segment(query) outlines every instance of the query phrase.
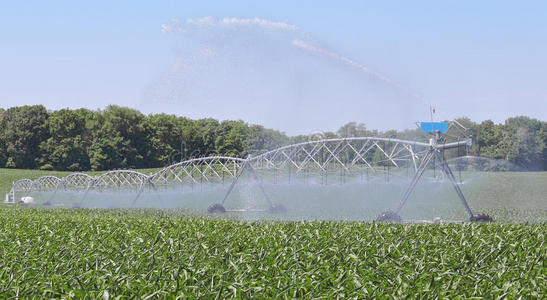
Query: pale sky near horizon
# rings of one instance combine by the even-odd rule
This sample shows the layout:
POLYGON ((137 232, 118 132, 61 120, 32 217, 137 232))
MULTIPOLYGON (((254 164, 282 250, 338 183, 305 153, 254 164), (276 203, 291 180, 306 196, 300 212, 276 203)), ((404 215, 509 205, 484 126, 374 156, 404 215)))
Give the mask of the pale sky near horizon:
POLYGON ((434 104, 438 120, 466 116, 477 122, 488 119, 498 122, 521 114, 547 121, 547 1, 302 1, 77 1, 16 1, 2 4, 0 12, 0 108, 29 104, 42 104, 52 110, 68 107, 101 109, 110 104, 132 107, 146 113, 166 113, 195 118, 238 119, 295 134, 333 130, 350 121, 362 122, 372 129, 411 128, 414 121, 429 120, 429 103, 434 104))

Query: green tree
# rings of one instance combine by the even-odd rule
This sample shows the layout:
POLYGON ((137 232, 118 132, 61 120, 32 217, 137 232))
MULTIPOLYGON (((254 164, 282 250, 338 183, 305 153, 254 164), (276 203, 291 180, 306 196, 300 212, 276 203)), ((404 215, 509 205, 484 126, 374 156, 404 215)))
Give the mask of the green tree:
POLYGON ((494 122, 490 120, 487 120, 478 125, 475 139, 475 143, 477 144, 478 155, 480 156, 492 158, 497 159, 503 159, 505 156, 504 150, 500 148, 502 144, 502 140, 504 135, 502 126, 494 124, 494 122))
POLYGON ((544 163, 543 158, 543 154, 545 147, 541 121, 523 116, 506 119, 503 126, 504 132, 500 148, 505 151, 505 159, 510 162, 517 164, 519 166, 528 170, 539 170, 543 169, 544 163))
POLYGON ((343 138, 348 137, 359 137, 370 136, 371 133, 366 129, 366 125, 363 123, 349 122, 338 129, 337 134, 338 136, 343 138))
MULTIPOLYGON (((3 140, 4 136, 4 127, 0 128, 0 167, 4 167, 6 165, 7 155, 7 151, 6 142, 3 140)), ((0 124, 2 124, 2 120, 4 117, 5 110, 1 108, 0 109, 0 124)))
POLYGON ((148 135, 146 139, 147 143, 147 151, 144 156, 149 158, 150 166, 163 166, 172 163, 171 159, 179 158, 183 158, 184 154, 179 152, 186 152, 186 141, 188 137, 185 133, 184 126, 186 119, 184 118, 179 118, 173 115, 161 114, 147 116, 143 121, 145 130, 148 135))
POLYGON ((188 155, 190 157, 206 156, 207 155, 214 154, 216 150, 216 146, 215 144, 217 137, 218 129, 220 124, 217 120, 210 118, 205 119, 200 119, 194 122, 191 128, 186 128, 186 130, 190 130, 193 134, 189 137, 190 145, 188 155))
POLYGON ((43 105, 35 105, 33 106, 23 106, 10 108, 1 114, 0 123, 1 132, 0 139, 4 146, 5 152, 3 160, 5 167, 12 168, 21 168, 30 169, 36 167, 40 152, 39 145, 48 138, 48 130, 47 125, 48 113, 43 105))
POLYGON ((218 128, 216 137, 215 142, 215 146, 216 153, 229 156, 238 157, 247 157, 246 141, 248 134, 249 129, 246 123, 242 121, 223 121, 218 128))
POLYGON ((538 135, 542 140, 543 144, 542 156, 543 164, 543 170, 546 171, 547 171, 547 121, 542 121, 541 124, 541 129, 538 135))
POLYGON ((285 134, 275 130, 267 129, 260 125, 252 125, 248 127, 248 132, 246 140, 245 152, 249 154, 254 155, 261 153, 268 150, 272 150, 276 148, 288 144, 288 139, 285 134))
MULTIPOLYGON (((255 154, 287 144, 339 137, 378 136, 408 140, 426 141, 431 137, 417 129, 399 131, 393 130, 381 132, 367 130, 364 124, 353 122, 347 123, 335 132, 288 137, 284 133, 257 125, 249 125, 242 121, 231 120, 220 122, 212 118, 195 120, 164 114, 146 116, 134 109, 109 105, 104 111, 76 110, 64 109, 50 113, 41 105, 0 109, 0 167, 23 168, 37 168, 63 170, 104 170, 118 168, 134 168, 161 167, 178 159, 211 155, 225 155, 239 157, 255 154)), ((466 118, 457 118, 456 122, 473 131, 473 147, 464 152, 452 149, 445 153, 447 158, 461 155, 466 153, 509 161, 529 170, 547 170, 547 122, 525 117, 508 118, 504 124, 496 124, 490 120, 477 124, 466 118)), ((447 142, 459 140, 467 134, 462 128, 453 125, 445 135, 447 142)), ((385 159, 380 151, 374 148, 367 154, 367 158, 385 159)))
POLYGON ((111 105, 106 108, 99 116, 100 127, 95 134, 89 152, 90 161, 92 170, 100 170, 120 168, 145 168, 151 166, 150 162, 143 156, 148 153, 146 140, 147 134, 143 123, 144 115, 138 111, 133 109, 111 105))
POLYGON ((67 170, 75 171, 80 170, 90 170, 90 160, 88 154, 88 149, 92 141, 92 133, 93 127, 89 127, 89 120, 93 118, 93 112, 86 109, 71 110, 69 109, 62 109, 51 113, 47 122, 49 130, 49 138, 40 144, 41 155, 39 161, 40 168, 44 169, 67 170))

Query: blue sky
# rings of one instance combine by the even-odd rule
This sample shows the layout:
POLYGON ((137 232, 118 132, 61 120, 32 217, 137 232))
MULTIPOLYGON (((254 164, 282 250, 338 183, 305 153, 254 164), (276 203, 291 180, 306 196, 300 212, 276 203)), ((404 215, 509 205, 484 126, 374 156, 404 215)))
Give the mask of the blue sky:
POLYGON ((490 119, 499 122, 510 116, 525 115, 546 120, 547 113, 547 3, 538 1, 280 1, 91 1, 86 3, 71 1, 15 1, 2 4, 0 14, 0 108, 28 104, 43 104, 49 109, 88 107, 95 110, 113 104, 136 108, 145 113, 165 112, 193 118, 241 119, 294 134, 333 130, 350 121, 364 122, 370 129, 410 128, 413 122, 429 118, 428 104, 432 103, 437 108, 439 120, 467 116, 476 121, 490 119), (188 20, 201 20, 209 16, 207 24, 189 25, 188 20), (263 22, 276 22, 290 25, 291 30, 263 22), (162 23, 177 29, 168 32, 162 31, 162 23), (309 48, 295 47, 300 41, 309 48), (228 24, 222 20, 238 20, 228 24))

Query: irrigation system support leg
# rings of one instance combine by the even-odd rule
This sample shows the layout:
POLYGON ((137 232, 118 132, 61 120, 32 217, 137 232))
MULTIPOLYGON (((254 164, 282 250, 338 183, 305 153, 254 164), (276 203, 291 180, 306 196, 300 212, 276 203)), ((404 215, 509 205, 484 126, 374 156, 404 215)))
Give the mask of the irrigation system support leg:
POLYGON ((227 211, 224 207, 224 204, 244 171, 247 170, 260 189, 269 206, 269 211, 274 213, 281 212, 285 212, 286 210, 284 206, 280 205, 275 205, 271 200, 264 188, 260 179, 259 179, 251 165, 250 165, 247 160, 236 175, 232 182, 221 203, 214 203, 208 207, 208 212, 213 213, 223 213, 227 211))
POLYGON ((469 216, 469 221, 474 222, 494 222, 493 218, 487 214, 483 213, 473 214, 461 190, 451 169, 446 161, 444 157, 441 153, 438 153, 439 158, 442 162, 441 166, 444 172, 447 176, 451 182, 458 195, 464 206, 469 216))
POLYGON ((147 185, 147 184, 152 187, 153 190, 155 191, 156 195, 160 201, 161 203, 163 200, 159 194, 159 193, 155 185, 149 180, 146 181, 148 182, 143 183, 140 187, 137 194, 133 200, 131 207, 135 207, 136 202, 140 197, 144 189, 145 185, 147 185))
POLYGON ((436 150, 432 149, 426 154, 426 155, 419 166, 411 182, 400 201, 397 207, 394 211, 394 212, 398 214, 410 196, 418 182, 427 168, 432 158, 434 157, 436 150))
POLYGON ((82 202, 86 200, 84 199, 86 199, 89 192, 89 191, 94 184, 95 183, 90 183, 92 184, 88 185, 82 198, 82 202))
POLYGON ((441 163, 441 166, 442 170, 448 178, 455 190, 466 210, 471 220, 472 217, 473 219, 473 213, 470 208, 459 186, 453 173, 448 164, 441 153, 437 153, 436 155, 441 163))
POLYGON ((275 207, 274 206, 268 195, 265 190, 262 184, 262 183, 256 174, 253 168, 249 165, 247 165, 248 170, 251 175, 259 187, 263 195, 271 208, 275 207))
POLYGON ((48 200, 41 205, 47 206, 51 205, 51 203, 53 200, 55 196, 56 195, 59 188, 59 187, 58 185, 52 194, 48 199, 48 200))
POLYGON ((432 147, 426 155, 425 155, 416 172, 411 182, 400 201, 397 207, 394 211, 387 211, 381 214, 376 220, 378 222, 392 222, 401 223, 402 219, 399 215, 400 211, 410 196, 416 185, 419 180, 425 171, 431 160, 434 157, 437 150, 432 147))
POLYGON ((241 169, 238 172, 232 182, 221 203, 219 204, 224 205, 228 197, 232 191, 239 179, 246 167, 248 163, 249 162, 245 162, 241 169))
POLYGON ((481 213, 477 214, 473 214, 458 184, 456 179, 443 154, 444 149, 431 148, 422 161, 410 184, 404 194, 399 204, 395 210, 382 213, 376 220, 380 222, 402 222, 402 218, 398 214, 410 196, 419 180, 422 176, 426 169, 433 159, 438 159, 443 173, 447 176, 465 208, 471 222, 492 222, 493 220, 489 215, 481 213))

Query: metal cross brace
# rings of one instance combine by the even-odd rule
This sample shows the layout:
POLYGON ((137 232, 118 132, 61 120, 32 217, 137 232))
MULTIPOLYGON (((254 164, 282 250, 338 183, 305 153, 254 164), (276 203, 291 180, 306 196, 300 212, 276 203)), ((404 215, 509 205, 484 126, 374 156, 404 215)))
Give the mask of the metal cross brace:
POLYGON ((441 162, 441 166, 442 170, 449 179, 456 192, 465 208, 470 218, 472 218, 473 214, 457 182, 455 177, 452 172, 444 156, 444 148, 440 149, 432 147, 423 159, 416 172, 411 182, 400 201, 397 207, 394 212, 398 214, 407 201, 424 172, 427 168, 431 161, 434 156, 441 162))
POLYGON ((255 182, 256 182, 265 198, 271 209, 273 206, 273 204, 265 190, 260 180, 252 167, 249 163, 249 161, 246 161, 242 167, 239 171, 239 172, 232 182, 221 203, 223 206, 232 191, 241 176, 245 170, 248 170, 251 175, 251 176, 255 182))

